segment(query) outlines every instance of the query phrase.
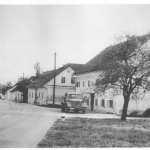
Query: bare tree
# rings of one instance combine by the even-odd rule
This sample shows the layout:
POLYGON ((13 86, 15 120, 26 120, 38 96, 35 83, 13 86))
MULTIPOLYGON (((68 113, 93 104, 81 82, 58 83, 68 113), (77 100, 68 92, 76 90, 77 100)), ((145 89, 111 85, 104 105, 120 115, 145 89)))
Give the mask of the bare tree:
POLYGON ((38 62, 34 65, 34 69, 36 70, 36 76, 39 77, 40 75, 40 63, 38 62))
POLYGON ((136 36, 131 36, 127 34, 124 34, 126 35, 120 37, 118 40, 118 44, 111 49, 113 50, 108 51, 105 56, 104 60, 106 61, 100 63, 102 63, 102 69, 101 67, 102 73, 99 79, 96 84, 97 87, 104 91, 108 88, 118 88, 122 91, 124 99, 123 109, 121 117, 121 120, 124 121, 126 120, 128 105, 132 94, 138 86, 145 90, 149 90, 150 86, 149 75, 150 77, 150 52, 149 43, 148 45, 149 40, 148 39, 143 43, 145 44, 141 43, 140 42, 136 36))

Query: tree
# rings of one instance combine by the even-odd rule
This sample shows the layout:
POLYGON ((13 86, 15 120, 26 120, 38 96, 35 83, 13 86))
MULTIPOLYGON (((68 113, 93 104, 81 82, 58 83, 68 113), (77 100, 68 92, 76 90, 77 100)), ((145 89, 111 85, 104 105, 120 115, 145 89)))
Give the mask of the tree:
POLYGON ((120 37, 117 45, 113 46, 112 50, 108 51, 107 52, 104 57, 105 58, 102 59, 106 61, 104 62, 101 61, 102 65, 100 66, 102 66, 101 70, 102 72, 99 79, 96 84, 96 88, 97 87, 104 91, 109 88, 117 88, 121 89, 123 94, 124 100, 123 109, 121 117, 121 120, 124 121, 126 120, 128 105, 132 94, 137 89, 135 88, 140 87, 145 90, 149 90, 150 88, 150 83, 149 79, 150 73, 150 50, 148 44, 149 39, 144 40, 144 44, 140 42, 138 38, 135 36, 131 36, 127 34, 124 34, 126 35, 120 37))
POLYGON ((40 63, 38 62, 34 65, 34 69, 36 70, 36 77, 39 77, 40 75, 40 63))
POLYGON ((8 90, 12 88, 12 83, 10 81, 6 83, 7 84, 3 86, 2 89, 2 94, 5 94, 8 90))
POLYGON ((17 89, 21 92, 23 93, 23 102, 27 103, 28 95, 28 86, 30 83, 31 82, 30 79, 26 78, 20 78, 20 79, 16 85, 17 85, 17 89))

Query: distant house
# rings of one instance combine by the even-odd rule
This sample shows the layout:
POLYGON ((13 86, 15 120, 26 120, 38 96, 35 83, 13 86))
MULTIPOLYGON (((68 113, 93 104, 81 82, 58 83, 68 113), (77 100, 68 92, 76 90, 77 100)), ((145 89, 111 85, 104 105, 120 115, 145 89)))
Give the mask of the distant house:
POLYGON ((0 99, 4 99, 4 96, 1 89, 0 90, 0 99))
POLYGON ((21 102, 22 100, 22 92, 20 92, 16 84, 15 86, 14 86, 5 93, 5 99, 7 100, 21 102))
MULTIPOLYGON (((120 93, 116 93, 113 89, 106 90, 103 94, 98 92, 96 88, 95 87, 97 80, 102 73, 102 69, 100 68, 104 67, 101 62, 105 62, 108 61, 104 59, 107 57, 103 57, 109 52, 111 52, 115 51, 115 46, 117 45, 112 46, 108 47, 101 52, 96 56, 93 58, 82 67, 83 68, 79 70, 74 74, 76 78, 76 92, 84 93, 83 94, 83 98, 87 100, 89 110, 102 112, 109 113, 113 113, 120 114, 122 110, 124 99, 123 101, 123 96, 121 92, 120 93)), ((130 112, 137 109, 142 111, 146 109, 146 108, 150 108, 150 92, 148 92, 141 101, 139 98, 140 97, 134 96, 132 95, 129 105, 128 110, 128 112, 130 112)), ((137 37, 140 41, 143 45, 144 43, 144 41, 148 38, 150 38, 150 34, 146 35, 137 37)))
MULTIPOLYGON (((48 71, 43 73, 40 78, 39 78, 31 83, 28 87, 28 103, 32 104, 37 103, 40 105, 45 105, 54 103, 53 102, 53 96, 54 78, 54 70, 50 71, 48 71)), ((82 64, 68 64, 60 68, 56 69, 55 74, 56 85, 55 88, 55 104, 60 104, 60 103, 66 92, 71 92, 75 91, 75 79, 73 75, 73 74, 83 66, 82 64)))

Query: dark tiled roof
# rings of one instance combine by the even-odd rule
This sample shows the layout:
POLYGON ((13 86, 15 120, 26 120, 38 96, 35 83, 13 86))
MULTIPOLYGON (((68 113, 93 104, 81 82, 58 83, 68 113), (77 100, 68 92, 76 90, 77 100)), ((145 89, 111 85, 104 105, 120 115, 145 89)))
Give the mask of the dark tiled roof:
POLYGON ((9 91, 12 92, 19 91, 18 86, 17 85, 14 89, 12 86, 13 89, 9 91))
MULTIPOLYGON (((115 51, 115 47, 118 45, 112 45, 114 46, 110 46, 106 48, 101 52, 85 64, 83 68, 80 70, 79 70, 74 74, 78 75, 76 74, 82 74, 96 71, 101 70, 102 67, 104 66, 101 66, 106 64, 100 62, 104 62, 108 61, 107 58, 107 54, 109 53, 113 53, 111 52, 115 51)), ((150 38, 150 34, 148 34, 141 36, 137 36, 137 39, 142 43, 140 44, 144 44, 144 42, 148 39, 146 38, 150 38)))
MULTIPOLYGON (((42 77, 40 77, 36 80, 31 83, 28 87, 28 88, 43 87, 44 87, 44 85, 48 82, 53 79, 54 75, 54 70, 49 71, 45 72, 40 76, 42 77)), ((59 75, 62 71, 69 67, 70 67, 75 71, 76 71, 81 68, 82 68, 83 64, 74 64, 68 63, 70 64, 67 64, 60 68, 56 69, 55 76, 59 75)))

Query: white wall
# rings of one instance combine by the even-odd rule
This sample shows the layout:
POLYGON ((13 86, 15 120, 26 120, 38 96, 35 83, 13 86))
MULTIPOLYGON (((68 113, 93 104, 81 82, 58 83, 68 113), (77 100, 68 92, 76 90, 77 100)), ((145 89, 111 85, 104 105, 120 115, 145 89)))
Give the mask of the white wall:
MULTIPOLYGON (((71 78, 74 72, 69 66, 68 68, 67 68, 63 71, 57 76, 56 75, 55 81, 56 79, 56 85, 63 86, 75 86, 75 84, 71 84, 71 78), (65 83, 61 83, 61 77, 65 77, 65 83)), ((53 79, 44 86, 54 85, 52 84, 54 84, 54 80, 53 79)))
MULTIPOLYGON (((136 99, 138 100, 134 99, 133 101, 132 97, 129 102, 128 109, 128 113, 129 113, 136 110, 141 111, 143 111, 147 109, 148 108, 150 108, 150 92, 149 92, 142 98, 144 99, 136 99)), ((117 114, 121 114, 123 107, 124 102, 124 98, 123 95, 117 95, 114 97, 114 101, 115 107, 114 106, 115 110, 116 115, 117 114)))
POLYGON ((28 88, 28 103, 33 104, 34 104, 35 96, 35 89, 31 88, 28 88))
POLYGON ((84 93, 93 93, 93 88, 92 84, 96 83, 96 79, 98 79, 99 73, 100 72, 94 72, 90 73, 87 73, 79 75, 76 75, 76 82, 80 82, 80 87, 76 87, 76 92, 82 93, 86 92, 84 93), (88 85, 88 81, 90 81, 90 86, 91 84, 90 88, 88 85), (84 85, 83 87, 83 83, 84 81, 84 85))
MULTIPOLYGON (((62 100, 62 99, 65 95, 65 93, 70 92, 75 92, 75 87, 68 87, 56 86, 55 89, 55 97, 56 101, 55 99, 55 104, 60 104, 62 100)), ((47 86, 48 92, 48 96, 49 102, 47 102, 52 104, 53 100, 53 86, 47 86)))
POLYGON ((41 105, 46 105, 47 103, 47 96, 48 90, 45 88, 38 88, 37 91, 37 95, 38 99, 37 102, 41 105))

